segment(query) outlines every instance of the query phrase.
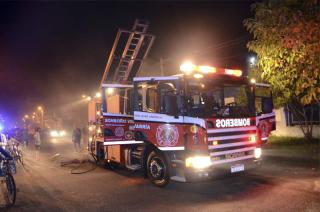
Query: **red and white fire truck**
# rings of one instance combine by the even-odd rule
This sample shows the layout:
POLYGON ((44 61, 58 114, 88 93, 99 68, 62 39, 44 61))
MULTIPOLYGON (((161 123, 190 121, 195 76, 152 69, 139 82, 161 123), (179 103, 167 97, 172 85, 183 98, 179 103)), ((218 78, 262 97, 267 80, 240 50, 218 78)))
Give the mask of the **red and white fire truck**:
POLYGON ((91 138, 90 149, 98 159, 107 163, 116 163, 131 170, 141 170, 156 186, 164 186, 171 180, 183 182, 205 179, 221 173, 235 173, 251 169, 260 163, 262 151, 261 146, 268 138, 271 131, 275 129, 275 115, 273 111, 272 97, 269 85, 256 83, 243 76, 241 70, 224 69, 207 66, 196 66, 189 62, 181 66, 181 74, 170 76, 148 77, 134 77, 130 80, 122 83, 101 83, 101 111, 97 111, 100 115, 95 124, 95 133, 91 138))
POLYGON ((261 146, 268 138, 270 131, 275 130, 275 116, 272 110, 272 100, 268 85, 249 82, 246 77, 241 77, 241 70, 220 69, 204 66, 194 68, 194 73, 185 73, 180 75, 164 77, 137 77, 133 79, 133 84, 102 84, 102 115, 100 121, 100 138, 95 140, 94 147, 97 157, 108 162, 116 162, 132 170, 142 169, 154 184, 161 186, 167 184, 170 179, 184 182, 195 179, 208 177, 221 170, 232 173, 246 170, 259 163, 261 155, 261 146))

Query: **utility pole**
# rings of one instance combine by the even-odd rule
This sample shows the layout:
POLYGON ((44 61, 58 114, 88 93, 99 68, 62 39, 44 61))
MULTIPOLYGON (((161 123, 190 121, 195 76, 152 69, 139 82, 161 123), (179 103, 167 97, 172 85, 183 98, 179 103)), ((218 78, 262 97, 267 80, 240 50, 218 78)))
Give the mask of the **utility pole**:
POLYGON ((160 57, 160 70, 161 76, 164 76, 164 68, 163 70, 164 61, 162 57, 160 57))
POLYGON ((44 111, 43 107, 39 106, 37 107, 39 108, 37 108, 41 115, 41 121, 40 119, 41 128, 44 128, 45 124, 44 126, 44 111))

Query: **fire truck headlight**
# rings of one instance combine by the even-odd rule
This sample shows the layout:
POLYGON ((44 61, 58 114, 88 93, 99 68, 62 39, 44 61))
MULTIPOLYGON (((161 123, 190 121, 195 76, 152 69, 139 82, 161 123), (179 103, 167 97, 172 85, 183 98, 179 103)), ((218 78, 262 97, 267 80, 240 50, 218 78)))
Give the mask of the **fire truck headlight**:
POLYGON ((254 155, 256 159, 257 157, 257 159, 261 157, 262 153, 262 152, 261 148, 256 148, 254 151, 254 155))
POLYGON ((66 134, 67 133, 63 130, 59 132, 61 133, 58 135, 62 136, 65 136, 66 134))
POLYGON ((57 131, 51 131, 50 134, 51 137, 58 137, 59 135, 57 131))
POLYGON ((194 157, 190 157, 186 159, 186 167, 189 167, 197 169, 203 169, 209 167, 211 164, 211 160, 210 156, 196 156, 194 157))

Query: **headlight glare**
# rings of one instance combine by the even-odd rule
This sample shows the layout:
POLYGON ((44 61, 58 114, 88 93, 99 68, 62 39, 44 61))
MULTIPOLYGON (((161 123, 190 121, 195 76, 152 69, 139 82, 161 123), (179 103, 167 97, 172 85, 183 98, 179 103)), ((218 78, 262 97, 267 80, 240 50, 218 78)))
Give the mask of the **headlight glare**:
POLYGON ((56 131, 51 131, 50 133, 51 137, 57 137, 58 136, 58 132, 56 131))
POLYGON ((262 152, 261 148, 256 148, 254 151, 254 155, 256 159, 260 158, 262 154, 262 152))
POLYGON ((208 156, 196 156, 194 157, 190 157, 186 159, 186 167, 190 167, 198 169, 201 169, 209 167, 211 164, 211 158, 208 156))
POLYGON ((63 130, 61 131, 60 132, 60 136, 65 136, 66 134, 67 133, 63 130))

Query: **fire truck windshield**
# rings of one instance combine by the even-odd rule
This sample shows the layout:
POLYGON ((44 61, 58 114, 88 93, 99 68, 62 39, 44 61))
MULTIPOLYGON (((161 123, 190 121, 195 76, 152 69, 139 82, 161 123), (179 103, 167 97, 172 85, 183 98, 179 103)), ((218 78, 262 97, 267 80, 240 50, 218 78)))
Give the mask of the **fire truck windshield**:
POLYGON ((250 88, 247 84, 234 84, 232 83, 228 84, 207 83, 191 81, 188 84, 186 94, 186 110, 188 116, 205 118, 214 117, 246 117, 254 115, 253 106, 253 96, 252 92, 250 88))

